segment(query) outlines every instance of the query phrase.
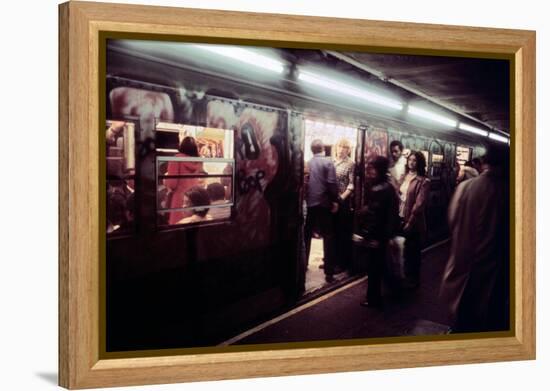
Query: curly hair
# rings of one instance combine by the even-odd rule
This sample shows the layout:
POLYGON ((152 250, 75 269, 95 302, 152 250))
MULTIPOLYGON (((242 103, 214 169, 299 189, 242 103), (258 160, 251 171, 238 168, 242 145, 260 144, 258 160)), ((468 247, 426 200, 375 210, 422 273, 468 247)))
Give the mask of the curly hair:
POLYGON ((392 148, 393 149, 394 146, 398 146, 401 152, 403 151, 404 147, 400 140, 392 140, 390 144, 390 152, 392 148))
POLYGON ((367 167, 372 165, 377 174, 377 181, 383 181, 387 179, 387 175, 389 167, 389 160, 383 156, 379 155, 371 158, 367 163, 367 167))
POLYGON ((224 186, 220 183, 219 182, 209 183, 206 189, 210 198, 211 202, 212 201, 224 200, 225 196, 225 190, 224 186))
POLYGON ((417 175, 424 176, 426 176, 426 167, 427 165, 425 157, 423 153, 419 151, 411 151, 408 158, 407 159, 407 163, 405 167, 405 170, 407 174, 409 171, 408 160, 409 160, 411 156, 415 156, 417 164, 417 169, 416 167, 417 175))
POLYGON ((208 212, 209 208, 206 207, 211 204, 210 198, 208 192, 203 188, 199 186, 194 186, 185 192, 184 195, 189 199, 190 205, 188 206, 195 207, 203 207, 205 208, 198 208, 193 210, 193 213, 199 216, 204 217, 208 212))
POLYGON ((334 144, 334 148, 332 150, 333 157, 337 157, 338 153, 338 147, 347 148, 347 157, 351 157, 352 149, 352 145, 350 141, 346 138, 341 138, 334 144))

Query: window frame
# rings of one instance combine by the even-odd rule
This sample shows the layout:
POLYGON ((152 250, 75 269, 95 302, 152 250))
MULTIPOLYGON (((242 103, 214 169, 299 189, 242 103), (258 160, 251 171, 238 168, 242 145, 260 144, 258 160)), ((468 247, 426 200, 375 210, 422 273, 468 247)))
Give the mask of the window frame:
MULTIPOLYGON (((155 148, 155 188, 157 189, 155 193, 155 203, 156 227, 157 231, 163 231, 177 229, 184 229, 193 227, 210 225, 225 224, 232 221, 234 217, 234 211, 236 203, 236 196, 235 192, 236 186, 236 167, 237 161, 235 157, 235 129, 218 128, 221 130, 227 131, 232 133, 232 140, 231 144, 232 148, 231 153, 232 158, 214 158, 167 156, 163 155, 159 156, 159 150, 165 153, 170 153, 166 150, 162 151, 164 148, 155 148), (159 208, 159 193, 158 191, 159 181, 166 176, 159 175, 159 167, 162 162, 171 162, 169 161, 188 162, 215 163, 222 163, 231 164, 232 169, 230 174, 218 174, 214 175, 204 174, 170 176, 170 177, 187 178, 223 178, 227 177, 231 178, 231 199, 229 203, 214 205, 208 205, 208 209, 214 209, 229 208, 230 212, 228 217, 181 224, 173 224, 159 225, 158 216, 165 213, 204 209, 206 206, 179 208, 159 208)), ((172 129, 157 129, 157 123, 154 131, 171 132, 176 133, 180 130, 172 129)), ((169 123, 173 125, 186 125, 194 127, 207 127, 205 126, 187 124, 169 123)), ((175 153, 178 153, 176 149, 175 153)))
MULTIPOLYGON (((118 229, 111 232, 106 232, 106 238, 110 240, 123 237, 134 236, 137 231, 137 220, 138 216, 135 197, 137 193, 138 181, 138 169, 137 146, 138 126, 136 118, 132 117, 124 117, 122 118, 110 118, 105 121, 105 126, 109 127, 116 122, 124 122, 124 127, 131 125, 133 133, 133 147, 134 163, 133 174, 129 174, 119 178, 109 175, 107 162, 109 161, 107 140, 105 140, 105 179, 106 183, 105 190, 105 202, 107 205, 108 189, 109 182, 131 180, 134 184, 133 191, 130 193, 134 194, 134 209, 132 213, 134 217, 132 230, 121 231, 118 229)), ((105 219, 108 220, 107 208, 106 207, 105 219)))

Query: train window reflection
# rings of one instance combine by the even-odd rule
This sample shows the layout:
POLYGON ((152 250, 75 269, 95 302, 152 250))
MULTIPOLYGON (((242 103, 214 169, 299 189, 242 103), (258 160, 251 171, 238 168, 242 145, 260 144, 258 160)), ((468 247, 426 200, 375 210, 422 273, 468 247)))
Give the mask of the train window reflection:
POLYGON ((158 174, 159 176, 167 179, 174 177, 197 177, 220 176, 231 176, 233 171, 233 160, 219 159, 215 161, 210 159, 179 157, 165 157, 158 159, 159 167, 158 174))
POLYGON ((107 175, 122 178, 135 175, 135 131, 133 122, 115 121, 107 121, 106 128, 106 147, 107 169, 107 175))
POLYGON ((231 216, 232 198, 232 178, 228 177, 211 177, 198 183, 188 184, 183 188, 178 191, 171 191, 163 184, 159 181, 158 192, 158 221, 160 226, 173 225, 177 225, 216 220, 227 219, 231 216))
POLYGON ((130 122, 109 120, 106 123, 105 133, 106 147, 106 177, 107 181, 106 196, 106 208, 107 212, 106 221, 107 225, 106 229, 109 236, 132 233, 134 229, 135 204, 134 200, 135 178, 135 128, 134 123, 130 122))
POLYGON ((158 123, 156 127, 157 135, 157 156, 156 160, 157 184, 157 205, 158 225, 161 227, 200 223, 231 218, 231 208, 234 204, 233 191, 235 172, 235 162, 233 158, 233 134, 232 130, 166 123, 158 123))
POLYGON ((182 141, 187 137, 192 138, 197 148, 197 156, 204 158, 212 158, 233 159, 233 130, 197 126, 162 122, 156 124, 156 132, 157 152, 163 154, 177 154, 180 150, 182 141))

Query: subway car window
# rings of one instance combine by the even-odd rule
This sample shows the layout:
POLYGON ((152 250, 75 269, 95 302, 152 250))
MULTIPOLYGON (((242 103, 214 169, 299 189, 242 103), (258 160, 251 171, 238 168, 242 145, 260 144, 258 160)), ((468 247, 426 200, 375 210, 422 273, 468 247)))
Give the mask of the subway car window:
POLYGON ((310 160, 313 155, 309 147, 314 139, 322 139, 325 144, 325 153, 327 156, 336 157, 337 155, 336 144, 346 139, 350 146, 349 154, 351 159, 354 160, 355 156, 357 133, 357 128, 338 123, 331 122, 323 120, 311 118, 307 118, 305 121, 305 135, 304 162, 310 160))
POLYGON ((156 127, 157 139, 157 156, 156 160, 157 180, 157 222, 159 227, 166 227, 191 224, 198 224, 227 219, 231 216, 231 208, 234 204, 233 190, 235 171, 235 163, 233 157, 233 130, 211 128, 178 124, 158 123, 156 127))
POLYGON ((107 195, 106 199, 107 213, 107 234, 110 236, 133 233, 134 229, 135 201, 134 203, 135 179, 135 128, 133 122, 117 121, 107 121, 106 126, 106 158, 107 180, 107 195))

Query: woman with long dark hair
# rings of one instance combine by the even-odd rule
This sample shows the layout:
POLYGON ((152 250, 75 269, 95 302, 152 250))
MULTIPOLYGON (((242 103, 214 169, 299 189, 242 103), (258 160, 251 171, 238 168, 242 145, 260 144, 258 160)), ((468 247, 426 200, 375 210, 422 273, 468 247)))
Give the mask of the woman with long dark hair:
POLYGON ((426 160, 422 152, 418 151, 413 151, 408 155, 405 171, 405 177, 400 187, 400 203, 399 214, 402 219, 403 227, 403 232, 406 240, 404 253, 405 259, 405 267, 406 287, 418 287, 420 280, 421 252, 423 242, 425 239, 427 228, 425 214, 425 209, 429 192, 429 184, 430 180, 426 177, 426 160))

